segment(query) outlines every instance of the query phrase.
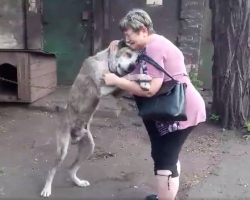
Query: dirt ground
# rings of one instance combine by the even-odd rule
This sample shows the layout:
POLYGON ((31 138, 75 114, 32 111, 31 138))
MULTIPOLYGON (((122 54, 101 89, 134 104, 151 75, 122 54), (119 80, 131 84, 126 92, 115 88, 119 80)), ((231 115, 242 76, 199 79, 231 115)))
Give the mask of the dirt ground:
MULTIPOLYGON (((84 188, 79 188, 73 185, 66 173, 67 168, 74 159, 75 147, 72 146, 65 162, 56 175, 53 185, 51 199, 142 199, 147 195, 155 191, 154 183, 153 166, 150 154, 150 147, 148 137, 139 117, 137 117, 136 112, 132 110, 123 110, 118 118, 113 117, 105 118, 96 117, 93 122, 92 127, 92 131, 96 143, 96 147, 94 155, 84 163, 78 173, 79 177, 83 177, 91 183, 91 186, 84 188)), ((29 109, 16 104, 2 104, 0 107, 0 198, 23 199, 40 199, 40 192, 43 186, 45 178, 49 168, 52 164, 55 154, 55 130, 58 125, 57 113, 46 112, 42 111, 29 109)), ((230 155, 229 151, 225 151, 224 147, 227 141, 235 141, 229 144, 236 148, 236 153, 248 154, 246 149, 249 145, 233 134, 224 132, 218 127, 210 123, 203 123, 193 131, 184 146, 181 153, 182 172, 180 190, 178 195, 178 199, 200 199, 197 191, 202 188, 202 184, 206 184, 206 180, 211 176, 216 177, 220 176, 218 169, 223 160, 224 154, 230 155), (233 144, 237 143, 237 147, 233 144)), ((210 190, 203 189, 203 199, 209 199, 210 190)), ((241 188, 248 189, 248 183, 245 183, 241 188)), ((220 194, 223 199, 223 190, 220 194)))

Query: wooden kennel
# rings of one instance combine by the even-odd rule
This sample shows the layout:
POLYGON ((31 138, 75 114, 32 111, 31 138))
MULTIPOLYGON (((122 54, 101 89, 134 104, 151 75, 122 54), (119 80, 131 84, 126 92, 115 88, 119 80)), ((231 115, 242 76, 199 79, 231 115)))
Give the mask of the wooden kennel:
POLYGON ((54 55, 36 51, 14 50, 0 50, 0 102, 25 102, 29 103, 47 95, 55 90, 57 85, 56 59, 54 55))

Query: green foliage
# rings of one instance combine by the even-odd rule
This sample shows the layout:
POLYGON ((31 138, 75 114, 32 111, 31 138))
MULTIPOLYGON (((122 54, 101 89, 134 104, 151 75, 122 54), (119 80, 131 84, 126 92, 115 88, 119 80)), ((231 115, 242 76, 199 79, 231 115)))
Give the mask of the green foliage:
POLYGON ((245 122, 244 128, 246 128, 247 132, 250 132, 250 121, 246 121, 248 122, 245 122))
POLYGON ((198 79, 198 73, 196 72, 197 70, 193 68, 192 67, 189 73, 189 76, 192 83, 194 85, 196 89, 200 89, 203 85, 203 82, 198 79))
POLYGON ((211 113, 209 118, 211 121, 218 122, 220 120, 220 116, 219 115, 215 113, 211 113))

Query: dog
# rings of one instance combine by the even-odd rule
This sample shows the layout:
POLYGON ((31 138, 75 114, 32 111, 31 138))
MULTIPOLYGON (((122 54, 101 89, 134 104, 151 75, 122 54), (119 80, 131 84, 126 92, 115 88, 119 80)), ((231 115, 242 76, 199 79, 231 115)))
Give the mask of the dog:
MULTIPOLYGON (((83 63, 79 73, 76 78, 70 90, 66 109, 63 111, 60 126, 57 131, 57 154, 53 168, 48 173, 44 187, 41 192, 41 196, 48 197, 51 195, 51 189, 53 180, 58 167, 61 165, 67 154, 70 143, 78 146, 78 154, 75 160, 70 167, 69 174, 73 182, 80 187, 85 187, 90 185, 89 181, 79 179, 76 174, 80 167, 80 164, 91 155, 94 151, 95 144, 90 129, 90 125, 94 114, 98 106, 101 97, 110 94, 116 94, 119 89, 113 86, 107 86, 102 78, 103 74, 110 72, 114 73, 120 77, 122 77, 128 74, 134 70, 138 55, 138 53, 129 48, 123 41, 119 41, 117 50, 112 51, 108 48, 91 57, 87 58, 83 63)), ((131 80, 147 80, 151 78, 142 74, 138 76, 129 76, 131 80)))

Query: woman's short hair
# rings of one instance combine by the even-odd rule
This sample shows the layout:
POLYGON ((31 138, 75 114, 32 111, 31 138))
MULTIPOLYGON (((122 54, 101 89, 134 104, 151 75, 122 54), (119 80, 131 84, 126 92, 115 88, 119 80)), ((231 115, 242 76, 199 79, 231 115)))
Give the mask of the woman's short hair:
POLYGON ((119 26, 122 31, 124 31, 130 28, 134 31, 137 32, 144 26, 148 29, 148 31, 150 34, 155 32, 153 28, 153 24, 151 19, 148 13, 141 9, 134 9, 130 11, 120 20, 119 26))

